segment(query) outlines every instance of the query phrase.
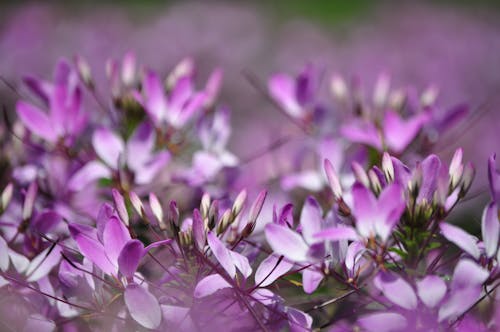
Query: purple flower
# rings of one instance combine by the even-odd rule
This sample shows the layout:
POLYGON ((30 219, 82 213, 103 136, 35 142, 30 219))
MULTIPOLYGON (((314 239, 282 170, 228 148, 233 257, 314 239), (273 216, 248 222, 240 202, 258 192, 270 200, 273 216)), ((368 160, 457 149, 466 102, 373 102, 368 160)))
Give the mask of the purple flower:
POLYGON ((87 122, 88 114, 83 111, 82 104, 82 93, 78 83, 78 76, 76 73, 65 60, 61 60, 58 64, 54 76, 54 83, 46 82, 30 77, 26 78, 25 82, 30 89, 49 111, 47 113, 34 104, 23 101, 19 101, 16 106, 17 113, 23 123, 31 132, 50 143, 56 144, 60 139, 67 145, 73 144, 73 140, 85 129, 87 122))

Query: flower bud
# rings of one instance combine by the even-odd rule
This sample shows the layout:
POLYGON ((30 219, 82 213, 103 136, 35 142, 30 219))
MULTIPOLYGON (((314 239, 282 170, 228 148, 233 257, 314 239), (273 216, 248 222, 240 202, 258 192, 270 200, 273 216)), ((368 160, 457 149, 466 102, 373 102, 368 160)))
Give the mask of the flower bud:
POLYGON ((390 87, 390 76, 384 73, 380 75, 379 75, 374 88, 373 100, 374 104, 377 108, 382 108, 386 103, 388 98, 390 87))
POLYGON ((384 152, 382 159, 382 169, 388 182, 392 182, 394 179, 394 168, 392 160, 390 156, 387 152, 384 152))
POLYGON ((356 161, 352 161, 351 168, 357 181, 358 181, 366 187, 370 187, 370 181, 366 172, 362 166, 358 163, 356 161))
POLYGON ((325 159, 324 162, 324 167, 327 178, 332 191, 336 200, 338 200, 342 195, 342 187, 341 187, 339 179, 331 162, 327 159, 325 159))
POLYGON ((210 194, 208 193, 204 193, 201 199, 200 207, 200 211, 201 215, 203 218, 207 218, 210 207, 210 199, 211 201, 210 194))
POLYGON ((144 207, 142 202, 138 196, 135 192, 131 191, 130 193, 129 191, 129 198, 132 205, 134 209, 138 214, 141 218, 144 218, 144 207))
POLYGON ((217 228, 216 231, 217 235, 222 234, 228 228, 232 221, 231 214, 231 209, 230 211, 229 209, 225 211, 217 224, 217 228))
POLYGON ((90 88, 93 89, 94 85, 93 81, 90 67, 86 60, 80 56, 76 55, 74 59, 75 65, 80 78, 85 85, 90 88))
POLYGON ((179 210, 175 201, 171 200, 169 204, 169 219, 174 225, 178 227, 179 225, 179 221, 180 215, 179 210))
POLYGON ((185 58, 178 63, 168 76, 165 81, 165 84, 168 90, 174 87, 177 82, 181 77, 193 75, 194 71, 194 62, 192 58, 185 58))
POLYGON ((27 220, 31 218, 33 211, 35 201, 38 189, 36 182, 32 182, 29 186, 27 191, 25 197, 22 213, 23 220, 27 220))
POLYGON ((463 196, 467 193, 471 186, 474 178, 475 176, 475 169, 472 163, 470 162, 469 162, 465 165, 462 177, 461 196, 463 196))
POLYGON ((115 189, 112 189, 112 194, 115 207, 120 218, 128 228, 129 225, 129 217, 123 196, 115 189))
POLYGON ((208 221, 209 229, 213 229, 213 228, 216 224, 217 219, 219 214, 219 204, 218 200, 214 200, 211 205, 208 214, 208 221))
POLYGON ((463 170, 462 158, 463 154, 463 150, 460 148, 456 150, 449 167, 450 185, 450 187, 454 189, 456 187, 460 180, 462 176, 463 170))
POLYGON ((396 110, 400 110, 403 106, 405 102, 406 96, 405 92, 402 88, 392 92, 389 97, 388 106, 392 109, 396 110))
POLYGON ((7 208, 12 198, 13 194, 13 184, 11 183, 9 183, 4 189, 1 195, 0 202, 0 211, 5 211, 7 208))
POLYGON ((336 74, 334 74, 331 80, 330 87, 330 89, 334 97, 340 101, 345 101, 347 97, 348 91, 347 85, 346 84, 344 80, 340 75, 336 74))
POLYGON ((124 85, 128 86, 132 86, 134 84, 136 73, 136 58, 134 54, 135 53, 129 52, 127 53, 126 53, 123 59, 122 66, 121 75, 121 79, 124 85))
POLYGON ((247 193, 245 189, 239 193, 234 202, 232 208, 233 217, 236 217, 241 211, 245 202, 247 197, 247 193))
POLYGON ((370 180, 370 185, 373 191, 378 194, 379 193, 381 192, 382 188, 382 186, 379 179, 377 175, 373 169, 370 169, 368 172, 368 176, 370 180))
POLYGON ((436 85, 431 85, 433 86, 428 87, 422 94, 420 99, 421 101, 422 106, 426 107, 430 106, 434 104, 439 94, 439 90, 436 85))
POLYGON ((162 229, 166 226, 165 225, 163 221, 163 212, 162 207, 157 197, 154 193, 150 193, 149 196, 149 202, 152 212, 158 223, 162 229))

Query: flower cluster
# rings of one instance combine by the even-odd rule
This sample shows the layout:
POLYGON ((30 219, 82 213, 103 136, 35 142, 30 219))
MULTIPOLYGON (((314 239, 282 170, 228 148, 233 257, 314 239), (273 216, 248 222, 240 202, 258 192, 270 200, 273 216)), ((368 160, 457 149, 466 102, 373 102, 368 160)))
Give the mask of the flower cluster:
POLYGON ((218 68, 202 81, 193 60, 186 57, 165 76, 139 64, 133 53, 127 53, 121 61, 110 60, 106 65, 107 85, 102 87, 94 78, 90 65, 81 57, 58 62, 52 81, 26 76, 14 111, 5 113, 6 135, 2 151, 6 164, 0 172, 3 185, 0 202, 0 323, 11 330, 126 330, 215 331, 222 328, 232 331, 277 330, 306 331, 327 327, 334 331, 354 330, 381 331, 496 330, 500 324, 500 311, 495 290, 500 284, 499 216, 500 178, 493 155, 488 162, 491 201, 484 209, 478 237, 451 223, 452 214, 468 197, 475 173, 472 163, 464 163, 462 150, 458 148, 449 163, 432 152, 441 135, 468 117, 468 107, 461 104, 448 109, 439 106, 435 87, 416 94, 414 89, 392 89, 388 75, 381 75, 369 98, 356 79, 350 84, 334 73, 330 80, 330 101, 321 100, 319 71, 310 64, 296 77, 281 73, 273 75, 265 86, 251 79, 269 101, 289 119, 289 139, 249 158, 230 150, 231 124, 229 107, 218 102, 223 73, 218 68), (261 165, 248 165, 266 154, 279 159, 278 149, 287 144, 292 166, 276 173, 261 165), (240 180, 250 167, 257 167, 261 177, 253 182, 240 180))

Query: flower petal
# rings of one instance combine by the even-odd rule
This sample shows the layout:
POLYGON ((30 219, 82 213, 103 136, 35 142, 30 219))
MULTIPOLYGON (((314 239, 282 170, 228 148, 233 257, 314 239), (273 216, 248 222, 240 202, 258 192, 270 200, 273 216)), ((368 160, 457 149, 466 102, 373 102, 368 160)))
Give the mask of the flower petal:
POLYGON ((255 284, 261 287, 265 287, 273 283, 277 279, 286 273, 292 268, 294 264, 285 259, 280 259, 280 257, 275 255, 271 255, 264 259, 261 263, 257 269, 255 275, 255 284))
POLYGON ((69 180, 68 185, 68 189, 75 191, 80 191, 89 184, 101 178, 108 178, 111 176, 111 172, 109 168, 99 161, 91 161, 77 171, 69 180))
POLYGON ((310 294, 314 292, 317 288, 324 277, 323 273, 313 268, 315 267, 312 267, 307 269, 303 270, 302 275, 302 280, 303 288, 305 293, 310 294))
POLYGON ((115 216, 111 216, 107 222, 104 229, 103 236, 103 242, 106 253, 112 263, 118 268, 118 258, 122 250, 129 240, 131 240, 130 234, 128 230, 123 223, 119 218, 115 216))
POLYGON ((236 269, 235 264, 231 255, 230 250, 226 248, 226 247, 218 238, 213 232, 208 232, 207 236, 207 240, 208 244, 214 255, 223 268, 224 268, 231 278, 235 278, 236 274, 236 269))
POLYGON ((294 79, 287 75, 283 74, 274 74, 270 79, 268 84, 268 88, 270 95, 281 107, 288 114, 293 117, 301 117, 304 111, 297 101, 295 93, 295 83, 294 79))
POLYGON ((313 236, 320 231, 322 226, 322 212, 319 204, 313 196, 308 196, 306 200, 301 212, 300 221, 301 228, 303 237, 307 243, 312 244, 318 240, 313 236))
POLYGON ((445 283, 439 276, 430 275, 417 282, 417 292, 419 297, 426 306, 430 308, 433 308, 440 303, 446 293, 447 288, 445 283))
POLYGON ((124 152, 125 146, 123 140, 113 132, 107 128, 101 127, 103 128, 96 129, 92 137, 92 144, 94 149, 97 154, 107 165, 113 169, 119 169, 119 158, 124 152))
POLYGON ((381 313, 375 313, 366 315, 361 318, 357 321, 360 326, 367 331, 374 332, 392 332, 403 331, 407 325, 407 321, 405 317, 397 313, 387 312, 383 312, 381 313))
POLYGON ((487 257, 491 258, 497 253, 499 241, 500 233, 500 224, 498 216, 498 208, 496 203, 492 201, 485 209, 483 213, 482 220, 481 231, 482 229, 482 237, 484 242, 485 250, 487 257))
POLYGON ((401 278, 393 274, 381 272, 376 277, 374 280, 374 284, 384 295, 388 300, 397 305, 403 308, 410 310, 414 310, 417 306, 417 297, 413 289, 408 282, 401 278))
POLYGON ((162 312, 158 300, 146 289, 136 284, 129 284, 125 290, 124 295, 125 303, 133 319, 141 325, 146 328, 152 329, 156 328, 160 325, 162 317, 162 312))
POLYGON ((300 235, 286 227, 276 224, 267 224, 265 228, 265 233, 267 241, 275 253, 279 255, 282 255, 291 260, 297 262, 307 261, 308 255, 307 255, 309 247, 308 246, 300 235))
POLYGON ((138 240, 134 239, 128 241, 123 248, 120 253, 118 257, 118 262, 119 270, 124 276, 128 278, 132 278, 137 270, 139 263, 143 256, 145 252, 144 246, 142 242, 138 240))
POLYGON ((455 244, 464 251, 469 254, 476 259, 479 259, 480 253, 477 243, 476 239, 471 235, 459 228, 450 224, 442 222, 439 226, 444 237, 455 244))
POLYGON ((52 126, 52 125, 47 114, 43 112, 43 111, 32 105, 23 101, 19 101, 16 106, 16 111, 19 117, 25 126, 32 132, 38 136, 50 142, 55 142, 57 139, 57 133, 52 126))
POLYGON ((30 263, 25 273, 28 277, 26 282, 32 282, 37 281, 42 278, 49 274, 52 269, 60 262, 61 256, 61 248, 58 244, 53 247, 49 247, 36 256, 30 263))
POLYGON ((232 287, 223 277, 218 274, 213 274, 204 278, 198 282, 194 291, 194 297, 199 298, 211 295, 212 294, 221 289, 232 287))

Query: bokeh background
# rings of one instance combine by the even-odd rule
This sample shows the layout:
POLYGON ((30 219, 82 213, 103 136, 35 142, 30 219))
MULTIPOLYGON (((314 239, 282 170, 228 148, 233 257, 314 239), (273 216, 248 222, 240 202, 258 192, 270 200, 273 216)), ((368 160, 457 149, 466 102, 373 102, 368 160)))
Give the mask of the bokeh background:
MULTIPOLYGON (((415 86, 418 90, 434 84, 440 88, 440 104, 448 106, 467 101, 475 115, 445 138, 438 152, 448 159, 457 146, 464 147, 466 160, 473 160, 477 168, 477 180, 468 206, 477 226, 478 212, 486 200, 486 159, 492 152, 499 152, 500 106, 500 1, 330 1, 326 0, 308 1, 295 0, 283 1, 123 1, 64 1, 0 2, 0 74, 4 82, 0 84, 0 102, 12 111, 16 96, 5 82, 19 88, 23 74, 49 77, 58 58, 82 55, 89 61, 99 86, 105 84, 105 63, 108 58, 120 59, 126 51, 136 52, 139 62, 165 74, 185 56, 192 56, 199 65, 199 75, 203 81, 212 69, 219 66, 224 69, 225 77, 221 100, 232 109, 234 128, 231 149, 241 157, 251 155, 257 146, 262 146, 279 136, 285 120, 247 80, 244 73, 255 75, 265 84, 267 77, 277 71, 296 73, 305 63, 312 63, 324 70, 325 78, 335 72, 351 77, 358 77, 369 90, 380 72, 390 73, 396 86, 415 86)), ((258 167, 250 167, 249 172, 258 172, 258 167)))

